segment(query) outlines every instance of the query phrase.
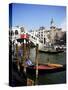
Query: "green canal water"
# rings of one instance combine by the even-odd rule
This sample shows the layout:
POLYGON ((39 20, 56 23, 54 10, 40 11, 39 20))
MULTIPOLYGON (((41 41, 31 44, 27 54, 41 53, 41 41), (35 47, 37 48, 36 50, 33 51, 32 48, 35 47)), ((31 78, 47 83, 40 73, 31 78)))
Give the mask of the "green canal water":
MULTIPOLYGON (((52 73, 41 75, 38 76, 38 85, 46 85, 49 84, 47 85, 52 84, 59 84, 66 83, 66 71, 64 71, 60 72, 52 73)), ((53 54, 41 53, 40 52, 38 57, 39 63, 49 63, 47 62, 53 63, 62 64, 66 64, 66 54, 64 51, 63 53, 53 54)), ((32 62, 35 62, 35 52, 36 54, 35 49, 31 49, 30 52, 30 60, 31 58, 32 62)))

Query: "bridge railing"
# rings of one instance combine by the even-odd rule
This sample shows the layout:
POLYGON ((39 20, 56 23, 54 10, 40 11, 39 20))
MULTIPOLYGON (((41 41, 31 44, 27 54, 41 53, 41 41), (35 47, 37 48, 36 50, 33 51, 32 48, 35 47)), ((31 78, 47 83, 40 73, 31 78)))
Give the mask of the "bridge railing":
POLYGON ((36 37, 31 34, 30 36, 29 34, 29 40, 35 44, 35 45, 38 44, 39 46, 39 50, 43 48, 43 43, 40 42, 38 37, 36 37))

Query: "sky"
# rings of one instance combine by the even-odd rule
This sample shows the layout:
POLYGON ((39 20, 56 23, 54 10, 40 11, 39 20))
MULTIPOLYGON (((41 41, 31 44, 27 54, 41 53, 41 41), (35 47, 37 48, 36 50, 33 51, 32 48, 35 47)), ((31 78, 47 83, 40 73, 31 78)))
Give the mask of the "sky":
POLYGON ((18 26, 16 25, 23 26, 28 30, 37 29, 39 29, 39 27, 44 26, 45 28, 49 28, 50 26, 51 19, 53 18, 54 22, 57 27, 60 27, 65 29, 66 25, 66 7, 64 6, 55 6, 45 5, 41 5, 27 4, 21 4, 16 3, 12 4, 12 26, 18 26))

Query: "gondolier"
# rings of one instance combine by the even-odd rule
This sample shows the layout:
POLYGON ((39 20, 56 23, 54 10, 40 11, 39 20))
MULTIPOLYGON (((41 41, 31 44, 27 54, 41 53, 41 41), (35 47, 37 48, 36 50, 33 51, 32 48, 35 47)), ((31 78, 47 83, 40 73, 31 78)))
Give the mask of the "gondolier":
POLYGON ((28 66, 32 66, 34 64, 32 62, 28 57, 25 62, 25 65, 28 66))

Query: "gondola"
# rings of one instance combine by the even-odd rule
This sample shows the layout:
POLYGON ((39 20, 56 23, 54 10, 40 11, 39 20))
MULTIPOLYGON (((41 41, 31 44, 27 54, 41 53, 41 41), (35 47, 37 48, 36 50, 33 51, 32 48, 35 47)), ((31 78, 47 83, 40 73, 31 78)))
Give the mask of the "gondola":
MULTIPOLYGON (((66 70, 66 65, 56 64, 39 64, 38 66, 38 70, 39 74, 48 73, 53 73, 62 71, 66 70)), ((34 65, 30 66, 29 65, 26 69, 28 74, 29 73, 34 74, 36 73, 36 66, 34 65)))

